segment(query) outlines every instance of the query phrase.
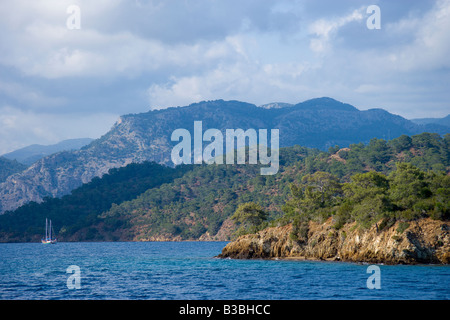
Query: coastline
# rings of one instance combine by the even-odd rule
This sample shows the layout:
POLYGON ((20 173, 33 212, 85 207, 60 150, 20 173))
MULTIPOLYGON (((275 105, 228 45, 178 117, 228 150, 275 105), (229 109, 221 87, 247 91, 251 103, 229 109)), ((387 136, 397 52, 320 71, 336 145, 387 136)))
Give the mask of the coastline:
POLYGON ((290 234, 292 226, 273 227, 265 229, 255 234, 248 234, 240 237, 225 246, 217 258, 250 259, 310 260, 325 261, 337 261, 363 263, 392 264, 450 264, 450 221, 438 221, 427 218, 409 222, 409 227, 399 233, 398 228, 399 222, 383 230, 378 230, 377 226, 373 226, 369 229, 365 230, 356 227, 355 223, 349 224, 338 230, 333 229, 331 218, 322 224, 310 221, 308 234, 306 239, 296 240, 291 239, 290 234))

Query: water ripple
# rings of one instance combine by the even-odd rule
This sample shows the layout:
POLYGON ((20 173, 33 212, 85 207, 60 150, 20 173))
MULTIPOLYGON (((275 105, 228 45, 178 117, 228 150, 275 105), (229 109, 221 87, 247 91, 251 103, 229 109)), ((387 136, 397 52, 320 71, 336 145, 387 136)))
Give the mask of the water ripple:
POLYGON ((381 266, 381 290, 371 290, 366 287, 368 265, 357 264, 303 261, 280 261, 219 259, 214 258, 226 243, 222 242, 164 242, 128 243, 59 243, 53 246, 43 246, 39 244, 0 244, 0 299, 130 299, 134 300, 197 299, 275 299, 279 300, 302 299, 450 299, 449 266, 381 266), (80 289, 67 288, 67 279, 73 274, 65 273, 69 265, 80 266, 80 289))

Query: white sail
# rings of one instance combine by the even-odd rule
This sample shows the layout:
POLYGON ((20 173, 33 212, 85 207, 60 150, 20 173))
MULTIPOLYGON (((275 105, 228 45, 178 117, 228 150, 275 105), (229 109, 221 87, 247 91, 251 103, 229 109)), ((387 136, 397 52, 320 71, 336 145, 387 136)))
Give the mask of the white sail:
POLYGON ((46 217, 46 225, 45 238, 44 238, 40 241, 45 244, 52 244, 56 243, 56 238, 54 238, 54 233, 51 220, 50 220, 48 224, 48 220, 46 217))

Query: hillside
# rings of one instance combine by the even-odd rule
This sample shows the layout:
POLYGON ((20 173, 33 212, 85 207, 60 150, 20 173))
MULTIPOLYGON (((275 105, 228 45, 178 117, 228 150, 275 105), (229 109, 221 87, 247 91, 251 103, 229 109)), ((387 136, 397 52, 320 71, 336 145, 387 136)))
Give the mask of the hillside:
POLYGON ((445 117, 441 118, 421 118, 411 119, 412 122, 423 125, 432 124, 436 124, 444 126, 450 127, 450 114, 445 117))
POLYGON ((22 171, 26 169, 28 167, 27 166, 14 160, 11 160, 4 157, 0 157, 0 182, 6 181, 7 177, 8 177, 14 174, 22 171))
POLYGON ((357 262, 391 264, 450 264, 450 223, 429 219, 421 219, 410 223, 407 228, 400 229, 401 221, 396 223, 381 231, 375 226, 367 230, 361 230, 355 227, 355 223, 347 225, 338 231, 333 227, 332 218, 322 224, 311 222, 309 226, 308 239, 302 243, 291 239, 292 225, 264 229, 256 234, 250 234, 242 236, 236 240, 227 244, 218 257, 223 258, 250 259, 298 259, 357 262))
POLYGON ((35 144, 4 154, 3 157, 12 160, 16 160, 20 163, 24 164, 28 166, 40 159, 52 154, 63 151, 77 150, 90 143, 94 139, 88 138, 81 138, 79 139, 70 139, 64 140, 58 143, 50 145, 43 145, 35 144))
MULTIPOLYGON (((362 152, 370 159, 379 160, 373 170, 362 173, 355 173, 346 179, 341 179, 338 174, 332 174, 327 170, 318 170, 305 175, 300 179, 290 185, 291 195, 282 208, 283 215, 269 223, 247 224, 239 237, 225 247, 219 257, 248 259, 257 258, 284 258, 329 260, 393 264, 404 263, 408 264, 427 263, 450 264, 450 177, 448 168, 450 135, 446 135, 443 145, 435 144, 439 139, 430 139, 432 135, 422 134, 409 140, 405 135, 391 142, 391 152, 395 150, 399 152, 394 157, 401 161, 390 163, 395 165, 395 169, 391 170, 381 164, 390 156, 382 150, 380 141, 373 141, 374 152, 362 152), (404 157, 409 152, 422 153, 423 157, 414 158, 404 157), (428 169, 422 170, 412 163, 428 169), (447 166, 445 171, 440 165, 447 166)), ((356 147, 339 151, 330 157, 347 166, 350 160, 355 158, 356 147)))
POLYGON ((0 216, 0 240, 5 241, 38 241, 42 236, 42 222, 47 218, 52 220, 60 240, 78 239, 83 240, 92 240, 93 236, 91 227, 100 222, 99 214, 108 210, 117 203, 133 199, 146 190, 158 187, 165 183, 169 183, 191 169, 185 166, 180 166, 175 169, 149 162, 145 162, 141 164, 131 164, 125 167, 112 169, 101 178, 95 178, 90 182, 72 191, 70 195, 66 195, 61 198, 45 198, 42 203, 31 202, 19 208, 14 212, 9 212, 0 216))
MULTIPOLYGON (((286 218, 286 207, 292 196, 292 185, 301 182, 303 177, 322 171, 332 174, 341 183, 349 182, 355 174, 374 171, 387 175, 396 170, 397 163, 408 163, 425 172, 450 172, 450 134, 442 138, 435 134, 424 133, 410 137, 402 136, 387 142, 381 139, 373 139, 367 144, 353 144, 346 148, 333 147, 326 151, 297 146, 280 149, 280 172, 273 176, 261 176, 258 165, 190 165, 175 169, 169 167, 144 164, 133 164, 121 169, 113 169, 109 175, 94 180, 61 199, 47 199, 41 204, 31 203, 0 217, 0 241, 36 241, 42 234, 42 221, 50 216, 62 241, 162 240, 229 240, 237 228, 230 218, 240 203, 257 202, 268 212, 271 223, 290 223, 286 218), (141 186, 130 193, 132 185, 141 186)), ((429 207, 433 197, 428 197, 427 201, 421 204, 429 207)), ((372 223, 360 215, 359 223, 372 223)), ((324 210, 325 216, 331 212, 324 210)))
POLYGON ((380 109, 361 111, 350 105, 342 103, 330 98, 320 98, 309 100, 286 108, 263 108, 244 102, 219 100, 196 103, 189 106, 150 111, 146 113, 123 115, 105 135, 79 150, 59 152, 39 160, 21 173, 7 178, 0 186, 0 213, 13 210, 30 201, 40 202, 46 197, 60 197, 92 179, 108 172, 110 168, 122 167, 134 162, 153 161, 163 164, 171 165, 170 153, 175 144, 169 140, 174 129, 185 128, 192 132, 194 120, 203 120, 203 128, 215 128, 224 132, 225 129, 280 129, 280 146, 284 147, 298 145, 325 150, 334 145, 345 147, 355 143, 367 143, 373 138, 394 138, 403 134, 412 135, 427 131, 443 134, 449 132, 449 128, 444 126, 420 125, 380 109))

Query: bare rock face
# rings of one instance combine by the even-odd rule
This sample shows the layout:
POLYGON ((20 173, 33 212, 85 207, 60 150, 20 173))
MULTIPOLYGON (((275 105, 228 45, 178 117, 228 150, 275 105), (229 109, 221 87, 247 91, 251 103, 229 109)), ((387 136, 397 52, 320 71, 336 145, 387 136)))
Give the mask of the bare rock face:
POLYGON ((239 101, 205 101, 185 107, 171 108, 121 116, 114 126, 104 135, 77 151, 66 151, 50 155, 35 163, 27 169, 4 178, 0 186, 0 215, 6 211, 12 211, 30 201, 42 202, 45 197, 58 197, 68 194, 74 189, 96 177, 100 177, 110 169, 125 166, 132 162, 154 161, 161 164, 173 165, 170 152, 175 144, 171 140, 171 133, 178 128, 192 130, 194 121, 203 120, 203 129, 216 128, 222 131, 234 128, 277 128, 283 133, 280 137, 280 147, 298 145, 323 149, 331 145, 347 145, 360 142, 368 142, 375 137, 382 137, 389 127, 392 138, 404 134, 410 135, 425 132, 435 132, 443 134, 448 132, 448 128, 443 126, 426 127, 379 109, 361 111, 350 105, 328 98, 310 99, 294 106, 274 104, 266 108, 239 101))
POLYGON ((253 259, 257 258, 268 259, 276 258, 326 260, 394 264, 417 264, 421 263, 450 264, 450 222, 436 221, 428 218, 410 222, 405 230, 398 229, 399 222, 384 230, 378 230, 376 224, 368 230, 361 230, 354 224, 348 224, 339 230, 333 229, 331 219, 322 225, 315 222, 310 222, 308 236, 302 241, 293 240, 290 235, 292 229, 291 225, 268 228, 257 233, 242 236, 227 245, 219 256, 221 258, 253 259))
POLYGON ((8 210, 12 211, 29 201, 42 202, 45 197, 60 197, 69 193, 76 188, 96 177, 100 177, 113 168, 123 167, 133 162, 153 161, 165 164, 169 162, 170 148, 169 133, 163 134, 159 140, 154 138, 158 136, 151 131, 157 126, 150 127, 146 118, 129 115, 130 116, 122 116, 119 120, 107 134, 80 150, 58 152, 41 159, 22 172, 9 176, 4 182, 0 183, 0 215, 8 210))

